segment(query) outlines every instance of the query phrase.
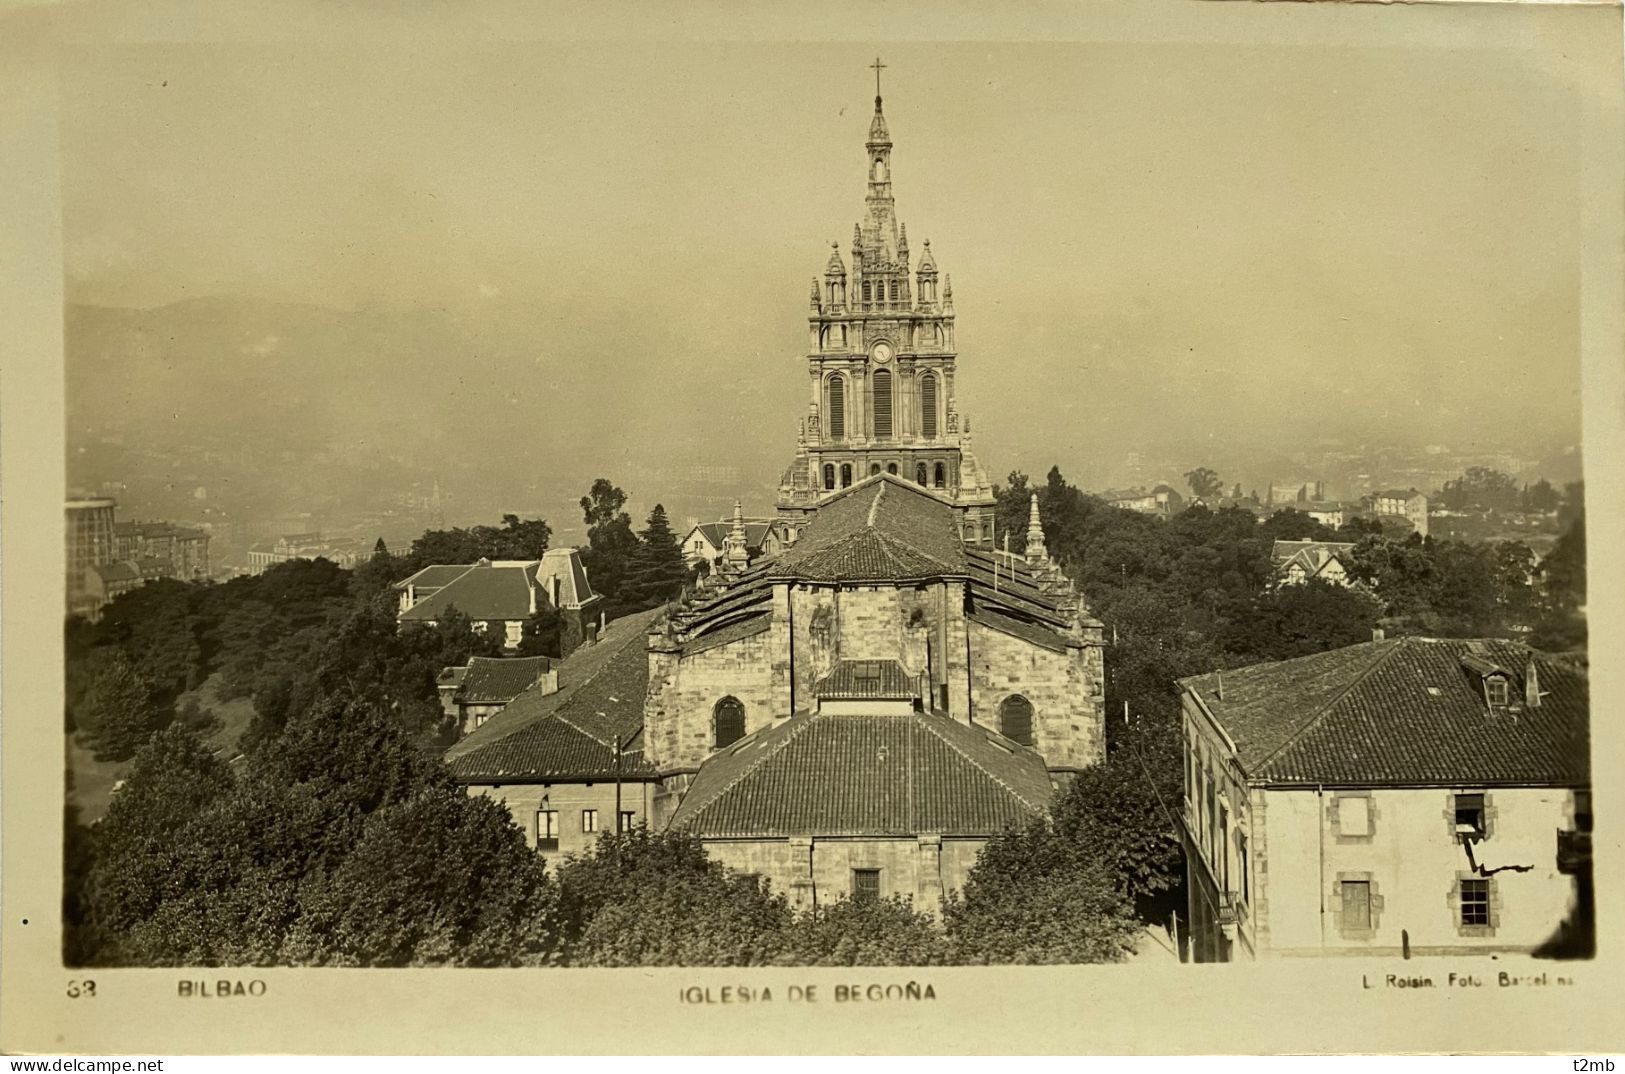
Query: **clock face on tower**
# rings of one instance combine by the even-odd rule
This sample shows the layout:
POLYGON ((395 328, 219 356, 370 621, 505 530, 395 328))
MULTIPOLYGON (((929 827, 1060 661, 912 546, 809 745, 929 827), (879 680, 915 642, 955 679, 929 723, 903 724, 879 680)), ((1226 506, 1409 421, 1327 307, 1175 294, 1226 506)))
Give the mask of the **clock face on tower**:
POLYGON ((884 342, 880 342, 875 344, 872 350, 872 357, 875 363, 883 365, 889 362, 892 353, 889 344, 884 342))

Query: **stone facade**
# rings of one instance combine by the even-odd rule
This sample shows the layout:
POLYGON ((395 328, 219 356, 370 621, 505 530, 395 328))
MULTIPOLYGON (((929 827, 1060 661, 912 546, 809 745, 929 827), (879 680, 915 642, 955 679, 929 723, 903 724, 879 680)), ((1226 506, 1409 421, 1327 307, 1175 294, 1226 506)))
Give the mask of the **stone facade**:
POLYGON ((871 475, 887 472, 944 492, 955 502, 967 540, 991 543, 994 534, 992 484, 973 456, 969 421, 957 410, 955 316, 951 278, 941 275, 927 239, 917 265, 912 263, 906 228, 897 218, 891 180, 891 141, 878 94, 867 142, 867 190, 864 220, 853 228, 850 275, 836 243, 821 281, 813 280, 808 313, 808 409, 798 432, 796 455, 781 481, 777 510, 792 542, 824 498, 871 475))

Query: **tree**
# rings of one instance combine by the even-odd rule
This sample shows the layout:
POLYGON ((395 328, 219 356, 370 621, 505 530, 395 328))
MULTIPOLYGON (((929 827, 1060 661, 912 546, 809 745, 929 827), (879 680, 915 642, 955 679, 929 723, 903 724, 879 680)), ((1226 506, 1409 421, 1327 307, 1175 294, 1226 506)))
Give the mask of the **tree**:
POLYGON ((555 953, 553 917, 557 894, 545 873, 544 861, 532 852, 502 804, 484 796, 471 797, 456 788, 429 787, 369 815, 358 840, 333 872, 319 874, 302 898, 302 913, 288 943, 306 961, 323 964, 380 966, 541 964, 551 961, 555 953))
POLYGON ((1242 498, 1242 489, 1241 484, 1238 482, 1234 484, 1231 494, 1231 499, 1240 501, 1242 498))
POLYGON ((846 898, 818 906, 799 915, 786 932, 784 948, 778 959, 782 964, 828 966, 927 966, 944 964, 950 956, 945 937, 931 917, 916 910, 907 899, 893 898, 858 900, 846 898))
POLYGON ((603 833, 589 854, 567 857, 559 870, 559 926, 570 964, 602 966, 665 965, 770 965, 780 954, 791 915, 784 898, 773 894, 760 876, 732 872, 708 857, 698 839, 682 833, 653 832, 640 828, 626 834, 603 833))
POLYGON ((1542 477, 1533 485, 1525 487, 1522 496, 1522 506, 1525 511, 1536 512, 1556 511, 1561 502, 1561 496, 1548 480, 1542 477))
POLYGON ((1504 510, 1516 508, 1520 500, 1520 490, 1516 479, 1506 473, 1483 466, 1475 466, 1467 469, 1461 477, 1445 482, 1441 492, 1441 499, 1445 507, 1452 509, 1504 510))
POLYGON ((1141 930, 1130 900, 1105 864, 1080 852, 1046 820, 1041 819, 996 836, 983 847, 960 895, 944 900, 943 916, 955 963, 1099 963, 1123 961, 1133 950, 1141 930))
POLYGON ((151 682, 119 651, 97 676, 88 693, 83 713, 84 729, 98 761, 122 761, 130 758, 159 724, 162 716, 151 682))
POLYGON ((1222 492, 1223 486, 1216 471, 1204 466, 1186 472, 1184 476, 1194 497, 1201 499, 1216 497, 1222 492))
POLYGON ((671 529, 663 506, 656 503, 640 536, 640 543, 630 558, 621 588, 621 601, 631 607, 640 609, 654 607, 677 596, 687 582, 689 575, 677 538, 671 529))
POLYGON ((588 495, 579 500, 588 529, 589 547, 582 556, 595 590, 604 595, 606 603, 620 611, 623 604, 621 592, 624 574, 640 542, 632 529, 630 516, 623 510, 628 494, 605 478, 594 480, 588 495))

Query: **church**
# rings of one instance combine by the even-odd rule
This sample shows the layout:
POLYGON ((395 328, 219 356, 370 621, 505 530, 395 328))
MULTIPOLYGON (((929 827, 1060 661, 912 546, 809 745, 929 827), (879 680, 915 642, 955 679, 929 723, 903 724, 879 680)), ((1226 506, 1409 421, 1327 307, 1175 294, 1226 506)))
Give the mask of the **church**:
POLYGON ((561 851, 559 832, 576 826, 558 807, 616 783, 615 812, 650 827, 692 833, 722 864, 764 875, 799 908, 845 898, 904 896, 928 911, 961 885, 989 837, 1041 815, 1066 779, 1104 758, 1103 627, 1048 555, 1034 497, 1022 556, 1000 553, 994 543, 994 490, 971 452, 970 423, 957 410, 953 292, 926 243, 915 266, 893 201, 889 134, 878 91, 868 134, 865 215, 854 231, 850 274, 837 249, 811 293, 807 360, 811 396, 777 500, 784 545, 775 555, 754 558, 738 511, 717 569, 703 587, 666 612, 640 617, 644 645, 631 645, 620 623, 560 665, 555 696, 532 703, 522 696, 451 752, 452 772, 470 791, 502 797, 542 851, 561 851))

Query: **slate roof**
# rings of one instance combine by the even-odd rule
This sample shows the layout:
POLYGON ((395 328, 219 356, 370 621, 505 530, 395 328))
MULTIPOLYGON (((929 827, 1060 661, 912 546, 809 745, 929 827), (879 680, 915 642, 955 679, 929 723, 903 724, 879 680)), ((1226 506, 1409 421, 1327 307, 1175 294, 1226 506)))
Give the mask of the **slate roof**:
MULTIPOLYGON (((772 520, 744 520, 744 526, 748 550, 753 553, 760 551, 763 543, 773 527, 772 520)), ((732 519, 699 524, 694 528, 703 534, 710 544, 720 551, 725 547, 724 543, 732 528, 732 519)))
POLYGON ((601 598, 592 590, 578 551, 573 548, 548 549, 534 572, 534 576, 545 593, 552 594, 552 580, 557 577, 559 584, 558 606, 562 608, 580 608, 601 598))
POLYGON ((1222 672, 1224 700, 1218 700, 1219 673, 1181 679, 1182 688, 1196 695, 1234 743, 1243 769, 1253 782, 1292 785, 1575 785, 1589 782, 1589 686, 1583 663, 1500 639, 1469 640, 1408 637, 1365 643, 1320 654, 1222 672), (1511 704, 1505 712, 1491 713, 1486 705, 1481 676, 1464 661, 1468 656, 1512 672, 1511 704), (1525 668, 1534 659, 1543 700, 1534 708, 1523 706, 1525 668))
POLYGON ((442 587, 473 568, 468 563, 455 565, 431 565, 423 568, 408 578, 394 584, 394 589, 404 589, 410 585, 421 589, 430 589, 442 587))
POLYGON ((965 573, 965 553, 952 503, 894 475, 878 473, 825 500, 795 544, 778 557, 773 567, 774 576, 823 581, 894 580, 940 577, 965 573))
POLYGON ((466 704, 491 703, 508 703, 534 684, 549 669, 550 659, 544 656, 506 658, 472 657, 456 696, 458 702, 466 704))
POLYGON ((544 696, 534 689, 523 692, 497 714, 446 752, 446 760, 454 778, 464 783, 512 783, 614 778, 614 742, 628 743, 621 767, 623 778, 654 778, 655 772, 642 755, 643 704, 648 682, 647 628, 662 612, 657 609, 612 620, 596 643, 580 646, 558 665, 559 691, 544 696))
POLYGON ((922 696, 917 677, 909 675, 897 660, 840 660, 829 673, 814 684, 813 695, 822 699, 910 699, 922 696))
POLYGON ((704 763, 669 826, 704 837, 895 836, 930 834, 988 836, 1041 815, 1051 797, 1051 784, 1041 756, 978 726, 963 724, 935 711, 885 715, 851 715, 807 712, 756 732, 704 763))
POLYGON ((435 621, 453 607, 473 621, 524 620, 531 614, 531 595, 535 566, 497 566, 477 563, 401 614, 399 619, 404 622, 435 621))

